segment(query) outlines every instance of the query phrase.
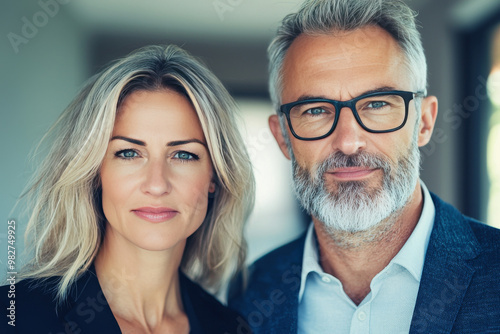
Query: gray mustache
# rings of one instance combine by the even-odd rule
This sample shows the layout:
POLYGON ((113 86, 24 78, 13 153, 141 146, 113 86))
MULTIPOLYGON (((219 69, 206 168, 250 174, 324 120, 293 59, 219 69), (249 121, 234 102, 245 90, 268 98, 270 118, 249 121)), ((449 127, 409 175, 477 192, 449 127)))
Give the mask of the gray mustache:
POLYGON ((377 155, 365 152, 361 152, 356 154, 351 155, 347 155, 341 152, 335 152, 326 159, 318 166, 317 173, 319 175, 323 175, 326 171, 337 168, 355 167, 372 168, 378 168, 382 169, 387 172, 391 171, 391 166, 389 162, 377 155))

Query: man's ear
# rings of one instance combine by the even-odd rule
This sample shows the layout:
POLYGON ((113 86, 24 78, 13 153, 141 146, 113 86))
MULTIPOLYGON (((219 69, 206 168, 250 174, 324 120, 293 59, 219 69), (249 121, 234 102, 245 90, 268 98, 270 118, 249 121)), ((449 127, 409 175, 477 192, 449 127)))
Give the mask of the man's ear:
POLYGON ((271 115, 268 120, 270 129, 278 144, 282 152, 285 156, 286 158, 290 160, 290 156, 286 142, 281 129, 279 118, 277 115, 271 115))
POLYGON ((430 140, 432 135, 436 120, 438 111, 438 99, 434 96, 430 96, 423 98, 421 106, 421 117, 418 136, 418 146, 421 147, 426 145, 430 140))

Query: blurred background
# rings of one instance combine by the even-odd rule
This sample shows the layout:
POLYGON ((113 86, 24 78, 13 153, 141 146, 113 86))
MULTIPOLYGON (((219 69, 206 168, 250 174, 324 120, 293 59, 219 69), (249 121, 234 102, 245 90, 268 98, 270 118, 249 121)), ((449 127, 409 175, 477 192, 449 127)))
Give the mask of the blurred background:
MULTIPOLYGON (((266 48, 282 18, 299 7, 301 0, 60 0, 20 1, 4 0, 0 6, 0 140, 2 144, 0 182, 0 274, 4 273, 7 256, 7 221, 15 218, 17 225, 16 236, 17 262, 23 261, 18 252, 23 249, 23 233, 28 217, 21 215, 22 206, 12 209, 37 161, 32 156, 34 146, 83 85, 84 81, 110 61, 148 44, 176 43, 201 58, 222 81, 237 100, 242 116, 242 128, 255 169, 257 184, 256 206, 246 230, 249 246, 249 262, 270 250, 298 236, 305 227, 307 219, 298 207, 290 186, 291 172, 290 164, 281 154, 267 126, 267 117, 273 113, 268 97, 266 48)), ((420 29, 429 65, 429 93, 438 97, 440 105, 438 119, 433 139, 422 151, 423 161, 422 177, 428 188, 470 216, 500 228, 500 0, 408 0, 409 5, 419 12, 420 29)))

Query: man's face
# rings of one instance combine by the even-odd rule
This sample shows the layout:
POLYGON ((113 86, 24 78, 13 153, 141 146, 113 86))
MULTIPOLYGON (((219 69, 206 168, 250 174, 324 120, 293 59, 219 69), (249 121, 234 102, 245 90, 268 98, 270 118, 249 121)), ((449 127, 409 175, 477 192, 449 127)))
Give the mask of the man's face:
MULTIPOLYGON (((293 160, 296 186, 296 190, 303 191, 296 185, 301 176, 308 176, 312 185, 316 187, 320 184, 334 202, 343 196, 342 191, 354 192, 364 198, 368 205, 365 216, 370 216, 370 202, 376 205, 387 200, 379 194, 392 182, 400 183, 400 189, 393 191, 392 197, 407 197, 402 199, 396 199, 397 203, 386 209, 385 217, 404 204, 415 188, 418 177, 418 145, 424 145, 430 137, 435 114, 431 117, 432 125, 428 124, 429 116, 426 110, 422 115, 422 122, 418 122, 414 101, 410 101, 408 122, 401 130, 389 133, 369 133, 361 128, 350 109, 346 108, 341 110, 338 123, 333 133, 324 139, 309 141, 298 140, 287 130, 293 155, 289 154, 282 138, 276 129, 277 119, 275 115, 270 118, 271 128, 284 154, 293 160), (409 168, 409 164, 413 166, 410 174, 399 173, 403 169, 409 168), (415 162, 415 149, 417 154, 415 162)), ((302 35, 295 39, 287 52, 282 71, 283 76, 282 105, 306 98, 323 98, 343 101, 351 99, 370 91, 381 89, 416 91, 418 87, 411 86, 413 81, 404 62, 404 57, 395 40, 384 30, 378 27, 372 26, 352 31, 312 36, 302 35)), ((349 230, 363 230, 379 222, 378 217, 376 221, 360 225, 355 229, 351 226, 345 228, 349 230)), ((358 199, 354 197, 350 202, 357 203, 358 199)))

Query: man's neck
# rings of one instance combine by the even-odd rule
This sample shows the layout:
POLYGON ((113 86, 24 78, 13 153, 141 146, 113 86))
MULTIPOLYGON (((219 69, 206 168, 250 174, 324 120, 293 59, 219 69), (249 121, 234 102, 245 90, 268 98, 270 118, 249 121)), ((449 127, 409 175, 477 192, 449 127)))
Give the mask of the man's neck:
POLYGON ((345 292, 357 306, 370 292, 370 283, 375 276, 386 267, 407 241, 414 229, 420 217, 423 206, 423 199, 420 185, 418 182, 416 188, 405 207, 398 212, 369 230, 355 233, 342 231, 328 231, 322 223, 313 218, 319 247, 319 261, 324 271, 338 278, 342 283, 345 292))

